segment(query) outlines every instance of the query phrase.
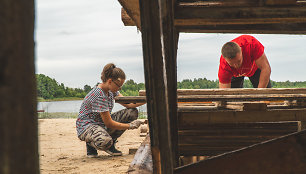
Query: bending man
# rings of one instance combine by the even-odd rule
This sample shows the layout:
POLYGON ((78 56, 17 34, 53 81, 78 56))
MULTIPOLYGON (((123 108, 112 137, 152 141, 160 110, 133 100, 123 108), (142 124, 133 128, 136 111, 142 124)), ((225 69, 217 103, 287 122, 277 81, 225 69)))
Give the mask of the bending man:
POLYGON ((219 88, 243 88, 244 77, 249 77, 253 87, 256 88, 271 88, 270 78, 271 70, 268 60, 264 52, 264 47, 257 39, 252 36, 248 35, 242 35, 224 44, 221 51, 222 55, 221 55, 218 75, 219 81, 219 88))

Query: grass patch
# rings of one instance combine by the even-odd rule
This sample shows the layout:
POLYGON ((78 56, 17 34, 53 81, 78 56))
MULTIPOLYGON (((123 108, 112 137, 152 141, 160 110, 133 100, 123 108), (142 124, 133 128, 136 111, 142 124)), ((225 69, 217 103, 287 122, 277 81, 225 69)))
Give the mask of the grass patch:
POLYGON ((147 119, 147 112, 138 112, 139 116, 138 114, 138 119, 147 119))
POLYGON ((67 97, 61 98, 47 99, 43 99, 42 97, 38 97, 37 100, 39 102, 44 102, 59 101, 64 101, 79 100, 83 100, 83 98, 73 97, 67 97))
POLYGON ((77 118, 78 114, 77 112, 68 113, 66 112, 58 112, 52 113, 44 112, 40 112, 42 113, 38 113, 38 119, 49 119, 64 118, 77 118))

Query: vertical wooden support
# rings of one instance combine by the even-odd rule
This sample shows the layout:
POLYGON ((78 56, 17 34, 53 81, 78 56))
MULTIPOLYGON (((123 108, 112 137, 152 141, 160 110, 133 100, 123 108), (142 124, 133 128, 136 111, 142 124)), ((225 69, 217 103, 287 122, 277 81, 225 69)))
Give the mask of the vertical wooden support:
POLYGON ((169 174, 173 174, 173 162, 172 147, 170 135, 169 114, 169 110, 167 90, 167 78, 166 80, 164 61, 162 52, 161 31, 160 5, 157 0, 139 0, 140 9, 141 23, 141 28, 143 48, 144 66, 147 103, 148 118, 150 130, 151 147, 153 164, 153 171, 155 174, 160 173, 169 174))
POLYGON ((0 134, 1 138, 0 143, 0 174, 16 174, 25 173, 38 174, 39 170, 37 121, 36 104, 36 85, 34 59, 34 0, 27 1, 17 0, 12 1, 0 0, 0 87, 0 134))
POLYGON ((177 118, 178 120, 177 111, 177 48, 178 44, 179 32, 175 29, 174 24, 174 10, 175 0, 167 0, 163 1, 160 1, 161 7, 161 16, 162 26, 161 24, 163 43, 163 51, 165 59, 165 62, 167 77, 168 101, 169 105, 170 127, 171 138, 174 167, 178 166, 179 159, 178 146, 178 135, 177 118))

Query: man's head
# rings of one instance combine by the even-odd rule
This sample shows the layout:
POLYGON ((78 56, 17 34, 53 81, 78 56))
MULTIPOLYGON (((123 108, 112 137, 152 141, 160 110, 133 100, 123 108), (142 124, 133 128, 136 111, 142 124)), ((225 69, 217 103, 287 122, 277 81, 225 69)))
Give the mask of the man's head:
POLYGON ((242 64, 243 59, 242 52, 240 47, 237 43, 233 42, 228 42, 224 44, 221 51, 222 55, 230 66, 235 68, 238 69, 242 64))

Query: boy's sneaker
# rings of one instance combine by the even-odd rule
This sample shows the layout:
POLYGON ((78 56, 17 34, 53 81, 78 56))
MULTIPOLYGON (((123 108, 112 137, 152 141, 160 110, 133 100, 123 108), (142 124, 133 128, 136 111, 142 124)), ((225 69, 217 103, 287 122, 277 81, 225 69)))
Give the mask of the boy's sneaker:
POLYGON ((111 147, 107 150, 104 151, 110 155, 115 156, 122 156, 122 152, 116 149, 115 146, 116 141, 115 140, 111 147))
POLYGON ((98 155, 97 150, 88 143, 86 143, 87 155, 88 158, 94 158, 98 157, 98 155))

